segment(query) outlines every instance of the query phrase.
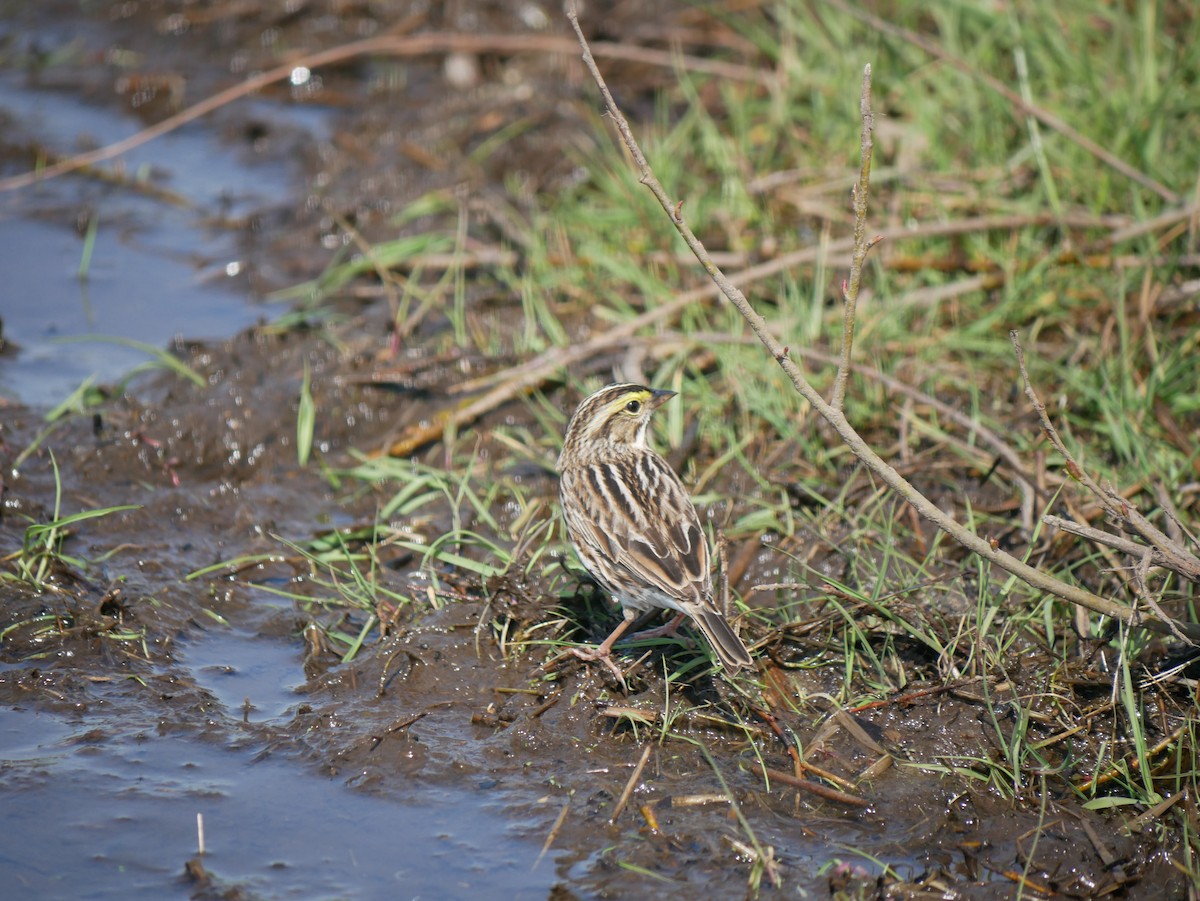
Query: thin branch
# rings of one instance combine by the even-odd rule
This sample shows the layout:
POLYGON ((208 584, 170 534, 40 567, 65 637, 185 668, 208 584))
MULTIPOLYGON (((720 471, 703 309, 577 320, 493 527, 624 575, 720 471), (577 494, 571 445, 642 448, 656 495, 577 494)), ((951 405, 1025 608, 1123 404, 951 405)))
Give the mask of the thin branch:
POLYGON ((1010 334, 1027 396, 1039 416, 1043 432, 1064 458, 1068 474, 1086 488, 1102 506, 1107 514, 1127 529, 1144 539, 1156 565, 1162 566, 1193 582, 1200 582, 1200 560, 1147 519, 1132 503, 1110 487, 1103 487, 1081 466, 1067 447, 1049 417, 1045 407, 1032 385, 1025 363, 1024 352, 1017 333, 1014 329, 1010 334))
MULTIPOLYGON (((495 34, 425 33, 414 35, 388 34, 340 45, 318 52, 295 56, 291 60, 224 90, 122 140, 32 171, 0 180, 0 192, 10 191, 112 159, 153 140, 230 103, 290 77, 297 66, 313 69, 372 54, 405 57, 454 52, 511 54, 518 53, 546 53, 573 54, 576 45, 567 37, 526 34, 495 34)), ((743 65, 679 54, 670 51, 601 41, 594 52, 603 57, 673 69, 677 66, 727 79, 756 82, 771 87, 775 77, 743 65)))
MULTIPOLYGON (((707 283, 678 295, 663 304, 653 307, 585 343, 549 349, 503 375, 501 383, 482 396, 438 417, 433 423, 407 428, 387 452, 397 456, 407 456, 428 443, 439 440, 448 429, 463 428, 484 415, 555 377, 561 368, 573 366, 600 351, 627 340, 642 328, 671 318, 692 304, 721 296, 719 284, 707 283)), ((945 237, 996 230, 1010 230, 1057 223, 1056 217, 1045 214, 988 216, 932 223, 912 228, 903 225, 884 230, 880 235, 883 240, 896 243, 933 237, 945 237)), ((832 241, 824 247, 804 247, 737 272, 734 277, 739 284, 747 286, 800 266, 811 264, 823 255, 854 252, 853 237, 832 241)), ((1074 228, 1119 228, 1128 224, 1128 217, 1102 217, 1067 212, 1062 219, 1074 228)))
POLYGON ((1156 494, 1166 517, 1168 532, 1173 540, 1181 545, 1185 544, 1185 540, 1194 547, 1200 550, 1200 543, 1195 535, 1186 528, 1181 520, 1173 502, 1162 483, 1156 485, 1156 494))
POLYGON ((883 238, 879 235, 869 241, 866 237, 867 203, 869 192, 873 152, 874 116, 871 105, 871 67, 868 63, 864 68, 860 107, 862 125, 860 142, 861 154, 860 174, 853 188, 853 205, 855 217, 854 244, 849 277, 842 287, 844 305, 841 356, 830 404, 839 411, 843 407, 852 354, 858 296, 860 292, 862 271, 868 251, 883 238))
POLYGON ((616 822, 636 787, 654 746, 649 742, 645 747, 626 784, 609 819, 610 826, 616 822))
MULTIPOLYGON (((639 178, 656 197, 671 222, 723 294, 740 313, 771 356, 776 360, 795 388, 834 429, 859 460, 926 518, 972 552, 1019 578, 1031 587, 1127 624, 1140 624, 1156 631, 1172 633, 1171 626, 1157 618, 1141 617, 1131 608, 1064 582, 1034 568, 963 526, 923 495, 880 457, 855 430, 841 411, 831 406, 809 382, 789 354, 789 349, 774 338, 766 321, 718 268, 682 216, 679 205, 672 201, 654 175, 625 118, 613 99, 595 62, 574 10, 570 9, 567 14, 581 44, 584 62, 598 86, 619 132, 638 168, 639 178)), ((1193 638, 1200 638, 1200 624, 1181 624, 1180 628, 1193 638)))
POLYGON ((869 807, 871 803, 865 799, 789 773, 764 766, 763 772, 769 779, 787 786, 808 792, 829 801, 855 807, 869 807))
POLYGON ((1042 516, 1042 522, 1049 526, 1136 557, 1140 557, 1147 550, 1146 546, 1130 539, 1121 537, 1091 526, 1086 525, 1052 514, 1042 516))

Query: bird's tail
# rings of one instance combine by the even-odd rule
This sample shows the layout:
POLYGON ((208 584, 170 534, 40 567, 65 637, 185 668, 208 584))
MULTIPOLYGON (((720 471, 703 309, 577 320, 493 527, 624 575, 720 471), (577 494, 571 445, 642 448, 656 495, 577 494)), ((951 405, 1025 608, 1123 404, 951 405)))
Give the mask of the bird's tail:
POLYGON ((716 610, 702 608, 689 612, 693 621, 709 642, 721 663, 727 671, 734 672, 744 667, 751 667, 753 662, 748 650, 722 614, 716 610))

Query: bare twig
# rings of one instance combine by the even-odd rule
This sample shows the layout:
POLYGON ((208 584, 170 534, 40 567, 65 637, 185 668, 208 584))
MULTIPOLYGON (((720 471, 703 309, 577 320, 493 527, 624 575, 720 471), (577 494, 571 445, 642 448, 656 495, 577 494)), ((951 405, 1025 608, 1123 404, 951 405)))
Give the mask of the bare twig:
MULTIPOLYGON (((573 53, 575 45, 569 38, 548 35, 520 34, 423 33, 414 35, 382 35, 333 47, 322 51, 296 56, 290 61, 247 79, 122 140, 86 153, 64 159, 52 165, 0 180, 0 192, 13 190, 114 158, 176 129, 240 98, 257 92, 275 83, 287 80, 299 65, 311 69, 373 54, 404 57, 453 52, 510 54, 517 53, 573 53)), ((747 66, 655 49, 611 42, 599 42, 594 50, 598 56, 669 68, 677 66, 727 79, 751 81, 770 86, 774 83, 774 76, 747 66)))
POLYGON ((1161 586, 1156 593, 1150 587, 1148 579, 1154 556, 1153 549, 1143 548, 1141 555, 1133 569, 1131 583, 1138 598, 1152 610, 1154 614, 1170 625, 1173 633, 1177 639, 1186 644, 1193 644, 1180 632, 1178 628, 1161 607, 1160 602, 1165 589, 1161 586))
POLYGON ((1010 332, 1010 339, 1014 347, 1026 394, 1038 414, 1044 433, 1065 460, 1068 474, 1086 488, 1102 506, 1106 513, 1128 531, 1138 535, 1148 544, 1153 556, 1153 563, 1166 568, 1193 582, 1200 582, 1200 560, 1150 521, 1128 500, 1111 487, 1102 487, 1088 471, 1081 466, 1067 447, 1049 417, 1045 407, 1032 385, 1025 363, 1024 352, 1015 330, 1010 332))
POLYGON ((1129 539, 1114 535, 1106 531, 1082 524, 1052 514, 1048 514, 1042 517, 1042 521, 1047 525, 1134 556, 1139 556, 1147 549, 1144 545, 1129 539))
POLYGON ((764 766, 764 772, 768 778, 782 784, 808 792, 833 802, 856 807, 870 807, 870 802, 862 798, 801 777, 795 776, 789 773, 764 766))
POLYGON ((1163 485, 1159 483, 1156 487, 1156 494, 1167 520, 1167 530, 1173 541, 1181 545, 1185 544, 1185 541, 1200 550, 1200 543, 1195 535, 1186 528, 1181 520, 1174 504, 1163 485))
POLYGON ((849 276, 842 286, 843 306, 843 325, 841 355, 830 403, 836 410, 842 410, 851 361, 858 298, 860 291, 862 271, 868 251, 883 238, 879 236, 868 241, 866 237, 867 210, 873 153, 874 116, 871 105, 871 68, 869 64, 864 68, 860 106, 862 125, 860 142, 861 152, 860 174, 853 188, 853 205, 855 217, 854 245, 849 276))
POLYGON ((1194 202, 1182 206, 1169 209, 1150 219, 1131 223, 1113 232, 1095 245, 1100 248, 1112 247, 1120 243, 1131 241, 1143 235, 1166 229, 1196 217, 1200 212, 1200 205, 1194 202))
MULTIPOLYGON (((926 518, 972 552, 1019 578, 1031 587, 1128 624, 1140 624, 1157 631, 1172 632, 1172 627, 1157 618, 1141 616, 1131 608, 1062 581, 1032 567, 960 524, 917 490, 874 451, 848 421, 842 411, 830 405, 810 383, 789 354, 789 349, 775 339, 766 321, 715 264, 681 213, 679 205, 669 197, 653 173, 625 118, 613 99, 596 64, 573 10, 569 10, 568 15, 582 48, 584 62, 598 86, 616 126, 638 169, 639 179, 655 196, 675 228, 722 293, 739 312, 771 356, 776 360, 797 391, 834 429, 859 460, 926 518)), ((1200 638, 1200 624, 1178 624, 1191 637, 1200 638)))
POLYGON ((549 850, 555 840, 565 821, 570 807, 571 799, 569 795, 548 834, 541 850, 533 865, 532 869, 536 869, 549 850))

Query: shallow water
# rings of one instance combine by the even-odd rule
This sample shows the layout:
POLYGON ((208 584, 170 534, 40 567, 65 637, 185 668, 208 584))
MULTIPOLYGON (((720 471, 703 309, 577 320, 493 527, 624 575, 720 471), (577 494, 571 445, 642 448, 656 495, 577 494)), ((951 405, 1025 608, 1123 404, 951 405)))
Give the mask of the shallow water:
POLYGON ((513 835, 513 824, 470 791, 416 786, 411 799, 380 799, 345 787, 340 779, 321 777, 304 761, 273 756, 258 749, 232 749, 185 734, 156 734, 155 729, 122 731, 118 720, 98 728, 93 718, 74 721, 31 711, 0 709, 0 831, 5 835, 2 867, 7 897, 44 898, 187 898, 196 887, 182 877, 184 862, 197 854, 197 815, 203 815, 207 866, 247 890, 275 898, 544 898, 554 879, 553 854, 534 868, 540 848, 513 835))
MULTIPOLYGON (((73 341, 84 336, 125 337, 164 349, 173 338, 219 339, 282 311, 283 306, 256 301, 248 295, 238 229, 231 224, 259 209, 287 201, 294 173, 274 159, 269 166, 227 145, 213 130, 187 127, 120 158, 125 172, 146 174, 155 191, 120 188, 72 175, 0 197, 0 309, 5 339, 17 348, 0 357, 0 397, 38 406, 56 405, 87 378, 110 384, 150 357, 145 352, 105 340, 73 341), (87 237, 90 217, 98 221, 89 251, 87 237)), ((9 141, 25 140, 68 154, 83 141, 105 144, 135 133, 143 124, 136 117, 67 90, 36 87, 16 73, 0 75, 0 115, 20 124, 9 141)))
MULTIPOLYGON (((311 372, 323 464, 333 469, 395 437, 396 427, 444 413, 464 368, 423 371, 416 390, 363 387, 373 368, 391 363, 387 304, 362 300, 350 328, 249 332, 201 346, 190 359, 209 377, 202 389, 169 377, 143 381, 92 416, 71 417, 14 471, 5 468, 0 553, 19 554, 28 521, 47 521, 61 486, 64 513, 123 503, 140 509, 79 524, 63 550, 80 558, 45 592, 0 580, 0 887, 0 896, 39 898, 480 898, 747 897, 755 872, 744 846, 755 835, 785 868, 781 897, 825 897, 843 869, 872 897, 884 871, 913 881, 945 875, 956 898, 1008 897, 1029 836, 1043 832, 1038 805, 962 789, 906 762, 985 757, 995 728, 976 703, 941 696, 863 712, 857 721, 893 758, 842 728, 816 746, 817 761, 849 779, 896 759, 854 786, 868 807, 835 804, 764 779, 762 767, 792 768, 783 744, 751 716, 742 731, 690 720, 688 710, 726 710, 717 679, 679 685, 663 678, 653 658, 625 691, 573 662, 553 680, 541 668, 546 648, 505 649, 487 623, 508 608, 513 626, 546 620, 565 588, 540 582, 486 585, 459 573, 437 597, 417 555, 395 554, 374 575, 387 589, 416 598, 385 637, 373 632, 353 662, 306 643, 310 625, 342 614, 255 590, 254 585, 311 590, 312 565, 295 559, 187 580, 187 573, 248 554, 291 554, 331 527, 370 524, 394 485, 336 489, 318 465, 298 466, 292 440, 301 377, 311 372), (197 813, 204 816, 210 891, 184 880, 184 863, 197 855, 197 813), (635 786, 628 779, 647 746, 647 766, 635 786), (634 792, 620 817, 614 804, 628 783, 634 792)), ((42 412, 90 376, 113 382, 144 357, 113 343, 56 344, 58 337, 102 332, 154 344, 230 335, 267 313, 242 265, 292 272, 260 233, 237 222, 265 207, 296 211, 320 200, 348 220, 458 182, 483 197, 512 173, 472 164, 458 172, 421 146, 468 148, 518 109, 491 94, 449 91, 433 58, 416 78, 397 63, 349 65, 340 131, 303 174, 316 186, 341 178, 333 198, 297 178, 296 143, 258 157, 238 125, 206 119, 126 155, 125 172, 152 168, 155 190, 76 175, 0 197, 0 313, 19 350, 0 357, 0 394, 35 406, 0 405, 0 460, 6 468, 39 438, 42 412), (84 242, 79 213, 100 216, 87 281, 76 278, 84 242), (393 81, 422 87, 390 94, 381 85, 393 81)), ((202 83, 229 83, 229 57, 280 31, 288 48, 335 42, 340 21, 317 10, 192 3, 94 5, 48 0, 37 40, 81 39, 105 50, 116 14, 141 8, 143 50, 171 8, 211 15, 164 65, 202 83)), ((127 136, 143 123, 105 93, 111 73, 82 64, 43 86, 0 72, 0 102, 11 145, 24 140, 63 152, 127 136)), ((842 677, 833 665, 768 670, 789 700, 776 709, 808 753, 842 677)), ((1081 886, 1118 886, 1076 821, 1112 824, 1067 803, 1043 868, 1081 898, 1081 886)), ((235 106, 253 121, 283 120, 318 142, 333 126, 326 110, 257 98, 235 106)), ((315 214, 295 229, 297 253, 314 269, 329 258, 315 214)), ((535 86, 550 106, 585 107, 555 68, 535 86)), ((400 533, 444 534, 453 518, 437 509, 430 519, 394 514, 400 533)), ((462 4, 496 33, 512 30, 506 4, 462 4)), ((557 137, 538 137, 542 162, 592 127, 580 119, 557 137)), ((502 468, 512 453, 481 426, 467 437, 502 468)), ((384 0, 358 11, 393 28, 409 6, 384 0)), ((1179 883, 1164 862, 1141 883, 1155 900, 1179 883)), ((434 315, 411 339, 414 361, 437 343, 434 315)), ((354 635, 368 614, 358 609, 336 627, 354 635)), ((580 622, 602 636, 608 627, 589 613, 580 622)), ((548 506, 555 486, 538 470, 548 506)))
POLYGON ((245 722, 278 722, 300 701, 298 691, 305 682, 300 666, 300 649, 298 645, 241 634, 230 630, 222 629, 208 633, 198 640, 189 642, 178 649, 176 657, 187 665, 198 685, 216 698, 229 715, 239 714, 245 722))

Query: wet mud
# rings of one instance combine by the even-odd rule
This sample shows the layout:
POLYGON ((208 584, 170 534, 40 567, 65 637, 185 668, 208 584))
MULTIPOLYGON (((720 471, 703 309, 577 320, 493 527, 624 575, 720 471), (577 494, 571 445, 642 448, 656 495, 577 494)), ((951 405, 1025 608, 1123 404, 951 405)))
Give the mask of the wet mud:
MULTIPOLYGON (((1111 820, 1058 789, 1024 785, 1014 800, 915 762, 1001 755, 981 692, 1042 691, 965 677, 948 690, 928 652, 901 649, 911 675, 904 695, 876 708, 841 713, 821 699, 837 689, 838 647, 829 630, 774 641, 762 656, 767 691, 814 700, 758 717, 746 693, 709 674, 667 682, 659 655, 630 672, 628 691, 575 660, 547 673, 544 648, 506 645, 498 621, 520 632, 568 606, 600 637, 610 625, 587 595, 561 597, 539 581, 492 585, 467 572, 430 574, 401 547, 382 560, 381 582, 430 602, 395 614, 348 663, 312 628, 339 615, 272 590, 306 593, 314 567, 287 544, 369 528, 383 499, 378 492, 334 487, 318 465, 297 465, 297 404, 307 369, 318 411, 316 453, 327 467, 345 467, 455 403, 447 391, 470 367, 427 350, 446 322, 431 316, 394 359, 384 303, 343 301, 333 331, 229 321, 227 340, 187 332, 159 341, 203 377, 203 387, 162 371, 139 375, 88 414, 45 423, 46 391, 0 408, 4 483, 2 553, 21 553, 28 524, 83 510, 129 505, 133 508, 73 524, 41 590, 0 582, 0 791, 4 792, 2 882, 27 898, 662 898, 761 897, 997 897, 1026 896, 1180 898, 1183 879, 1148 836, 1115 834, 1111 820), (764 778, 764 771, 794 773, 784 737, 801 745, 843 798, 764 778), (404 375, 371 384, 381 364, 404 375), (203 816, 205 854, 198 854, 197 814, 203 816), (631 796, 620 799, 640 763, 631 796)), ((322 72, 321 86, 281 87, 192 127, 230 152, 289 169, 287 195, 264 199, 236 189, 203 266, 245 262, 222 286, 250 298, 318 276, 330 256, 335 213, 371 239, 387 231, 388 216, 433 188, 462 184, 484 222, 503 229, 497 184, 523 178, 529 191, 571 176, 560 149, 586 133, 579 69, 554 55, 508 60, 484 54, 448 71, 443 53, 397 62, 356 62, 322 72), (502 123, 522 119, 527 130, 480 163, 470 153, 502 123), (283 113, 307 89, 312 113, 283 113), (387 88, 400 78, 411 103, 387 88)), ((184 80, 190 102, 271 61, 272 41, 327 45, 397 28, 566 34, 555 7, 461 2, 437 13, 420 4, 199 4, 163 2, 7 8, 10 56, 84 43, 68 79, 36 88, 115 116, 129 113, 130 94, 112 94, 114 46, 141 55, 141 71, 161 73, 136 108, 148 123, 174 107, 171 75, 184 80)), ((95 201, 96 181, 74 177, 12 200, 7 223, 30 217, 52 192, 50 222, 95 201)), ((620 79, 634 112, 670 73, 629 67, 620 79)), ((515 465, 484 419, 473 433, 485 468, 515 465)), ((500 306, 480 288, 481 322, 511 321, 520 305, 500 306)), ((522 483, 554 504, 553 474, 529 466, 522 483)), ((638 17, 618 3, 606 26, 616 38, 634 33, 638 17)), ((434 537, 451 526, 447 511, 404 527, 434 537)), ((7 141, 5 175, 31 161, 7 141)), ((767 579, 766 562, 750 559, 745 583, 767 579)), ((337 624, 351 635, 367 622, 360 613, 337 624)), ((102 189, 120 198, 137 191, 121 184, 102 189)), ((512 404, 495 421, 527 415, 512 404)), ((439 447, 419 457, 437 466, 439 447)))

